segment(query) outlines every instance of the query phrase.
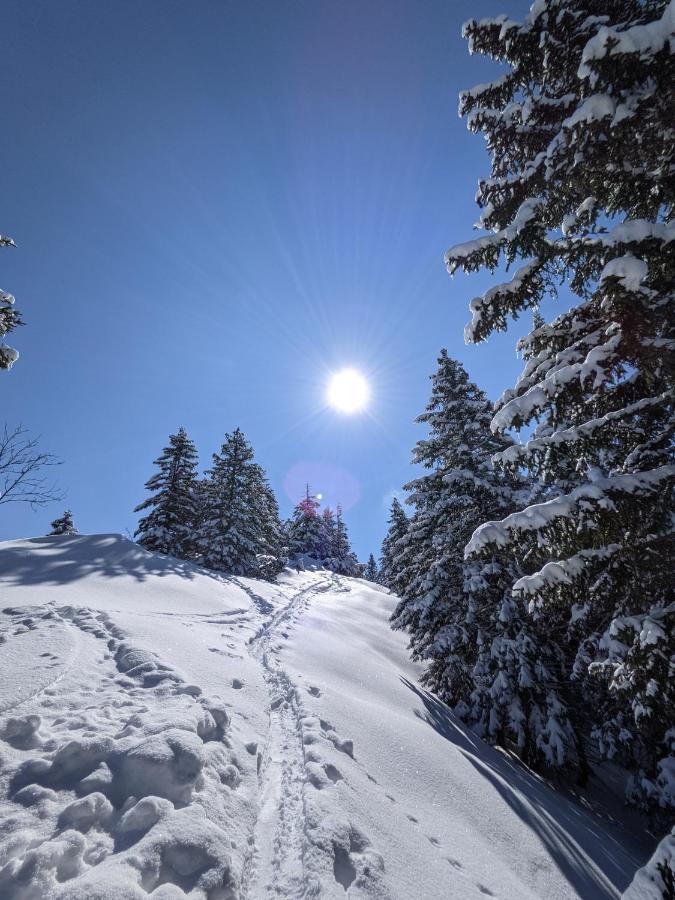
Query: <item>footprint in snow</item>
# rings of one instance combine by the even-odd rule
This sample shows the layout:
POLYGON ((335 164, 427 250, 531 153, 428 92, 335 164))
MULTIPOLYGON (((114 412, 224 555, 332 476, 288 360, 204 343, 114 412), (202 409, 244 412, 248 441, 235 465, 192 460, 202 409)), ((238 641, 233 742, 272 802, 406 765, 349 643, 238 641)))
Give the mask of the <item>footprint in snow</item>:
POLYGON ((497 896, 490 889, 478 882, 476 885, 479 891, 483 894, 492 897, 497 896))
POLYGON ((418 824, 418 820, 413 816, 409 814, 407 814, 407 816, 408 820, 415 824, 418 824))
POLYGON ((321 696, 321 692, 319 688, 315 686, 311 686, 307 689, 309 694, 315 697, 319 697, 321 696))
POLYGON ((342 780, 343 776, 337 768, 331 764, 327 764, 324 766, 324 770, 329 779, 334 783, 336 783, 341 780, 342 780))
POLYGON ((437 838, 427 835, 427 838, 431 844, 432 843, 435 846, 440 846, 440 842, 437 838))

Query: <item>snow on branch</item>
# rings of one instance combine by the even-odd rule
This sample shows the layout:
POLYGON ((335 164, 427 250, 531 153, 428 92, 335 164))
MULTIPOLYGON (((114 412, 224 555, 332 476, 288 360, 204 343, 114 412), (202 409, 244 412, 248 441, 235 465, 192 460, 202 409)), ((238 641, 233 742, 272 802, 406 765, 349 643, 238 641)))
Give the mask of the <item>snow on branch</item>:
POLYGON ((536 219, 543 202, 541 197, 527 199, 520 205, 514 218, 509 225, 493 234, 485 236, 453 246, 445 253, 445 263, 448 271, 451 275, 471 258, 492 247, 498 252, 502 244, 514 241, 518 238, 524 229, 536 219))
POLYGON ((475 531, 465 549, 465 559, 475 555, 490 546, 507 547, 512 543, 516 534, 524 532, 541 532, 557 520, 573 518, 584 505, 591 504, 606 511, 613 511, 616 507, 613 498, 623 495, 637 495, 650 493, 657 490, 662 484, 675 476, 675 465, 665 465, 649 472, 617 475, 604 478, 582 485, 569 493, 542 503, 534 504, 501 520, 485 523, 475 531))
POLYGON ((644 261, 635 257, 631 253, 613 259, 604 266, 599 279, 600 284, 610 278, 617 278, 627 291, 638 291, 648 274, 648 266, 644 261))
POLYGON ((562 584, 570 584, 583 575, 590 563, 607 560, 621 551, 621 544, 610 544, 604 547, 596 549, 583 550, 568 559, 559 560, 548 562, 536 573, 519 578, 513 585, 512 592, 514 596, 519 594, 530 595, 536 595, 547 589, 552 590, 562 584))
POLYGON ((519 295, 520 300, 521 290, 526 289, 528 295, 533 299, 538 296, 541 288, 541 280, 537 277, 541 264, 540 259, 536 258, 517 270, 510 281, 490 288, 482 295, 471 300, 469 306, 472 316, 471 322, 466 325, 464 331, 465 344, 477 343, 484 334, 484 319, 487 314, 492 320, 496 317, 504 318, 502 312, 504 305, 513 306, 514 295, 519 295))
POLYGON ((666 244, 675 240, 675 222, 663 223, 653 222, 643 219, 629 219, 612 228, 609 232, 589 235, 583 238, 583 243, 592 246, 599 245, 610 247, 640 243, 649 240, 656 240, 666 244))
POLYGON ((591 440, 598 430, 654 409, 658 410, 672 397, 668 391, 654 397, 644 398, 623 408, 588 421, 582 424, 557 431, 544 438, 534 438, 524 444, 516 444, 493 456, 493 462, 499 465, 516 466, 537 454, 544 454, 553 446, 566 446, 570 447, 584 441, 591 440))
POLYGON ((669 43, 671 53, 675 52, 675 0, 670 0, 661 18, 655 21, 626 28, 621 26, 604 26, 585 44, 577 74, 580 79, 587 78, 592 81, 595 74, 593 65, 608 56, 636 54, 641 60, 647 60, 659 52, 669 43))

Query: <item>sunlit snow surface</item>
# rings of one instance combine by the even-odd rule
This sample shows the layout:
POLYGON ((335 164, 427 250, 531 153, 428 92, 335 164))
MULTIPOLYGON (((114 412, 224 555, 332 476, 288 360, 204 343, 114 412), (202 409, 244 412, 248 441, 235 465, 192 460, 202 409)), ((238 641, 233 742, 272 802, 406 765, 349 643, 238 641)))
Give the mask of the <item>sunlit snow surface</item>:
POLYGON ((387 627, 394 599, 373 585, 320 572, 282 575, 277 586, 245 579, 219 579, 189 565, 151 554, 114 534, 12 541, 0 546, 0 892, 2 900, 168 898, 350 898, 554 900, 616 898, 640 862, 630 853, 628 836, 555 793, 502 754, 485 747, 419 685, 417 668, 408 660, 405 638, 387 627))

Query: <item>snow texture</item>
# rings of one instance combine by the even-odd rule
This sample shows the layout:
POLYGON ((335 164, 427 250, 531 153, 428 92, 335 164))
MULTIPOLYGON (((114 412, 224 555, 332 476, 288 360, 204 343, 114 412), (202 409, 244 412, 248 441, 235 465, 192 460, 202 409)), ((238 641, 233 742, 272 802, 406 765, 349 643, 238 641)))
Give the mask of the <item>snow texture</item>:
POLYGON ((204 898, 435 898, 523 900, 618 897, 641 861, 627 834, 550 789, 508 756, 486 747, 438 701, 419 686, 417 667, 408 660, 404 636, 389 629, 388 618, 397 599, 377 586, 325 572, 283 572, 276 584, 211 574, 192 565, 151 553, 116 535, 67 535, 0 544, 0 888, 2 900, 112 900, 204 898))

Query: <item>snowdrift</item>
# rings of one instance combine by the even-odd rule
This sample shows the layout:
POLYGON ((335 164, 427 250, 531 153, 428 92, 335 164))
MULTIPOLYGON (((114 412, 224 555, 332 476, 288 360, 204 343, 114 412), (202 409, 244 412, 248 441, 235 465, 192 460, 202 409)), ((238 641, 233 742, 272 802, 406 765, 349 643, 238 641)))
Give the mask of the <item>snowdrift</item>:
POLYGON ((640 863, 627 834, 556 793, 509 758, 485 746, 419 685, 419 671, 408 659, 404 637, 387 626, 396 599, 374 585, 324 572, 284 573, 275 584, 215 576, 191 565, 151 554, 116 534, 40 538, 0 544, 0 893, 6 900, 136 898, 376 898, 550 900, 617 898, 640 863))

